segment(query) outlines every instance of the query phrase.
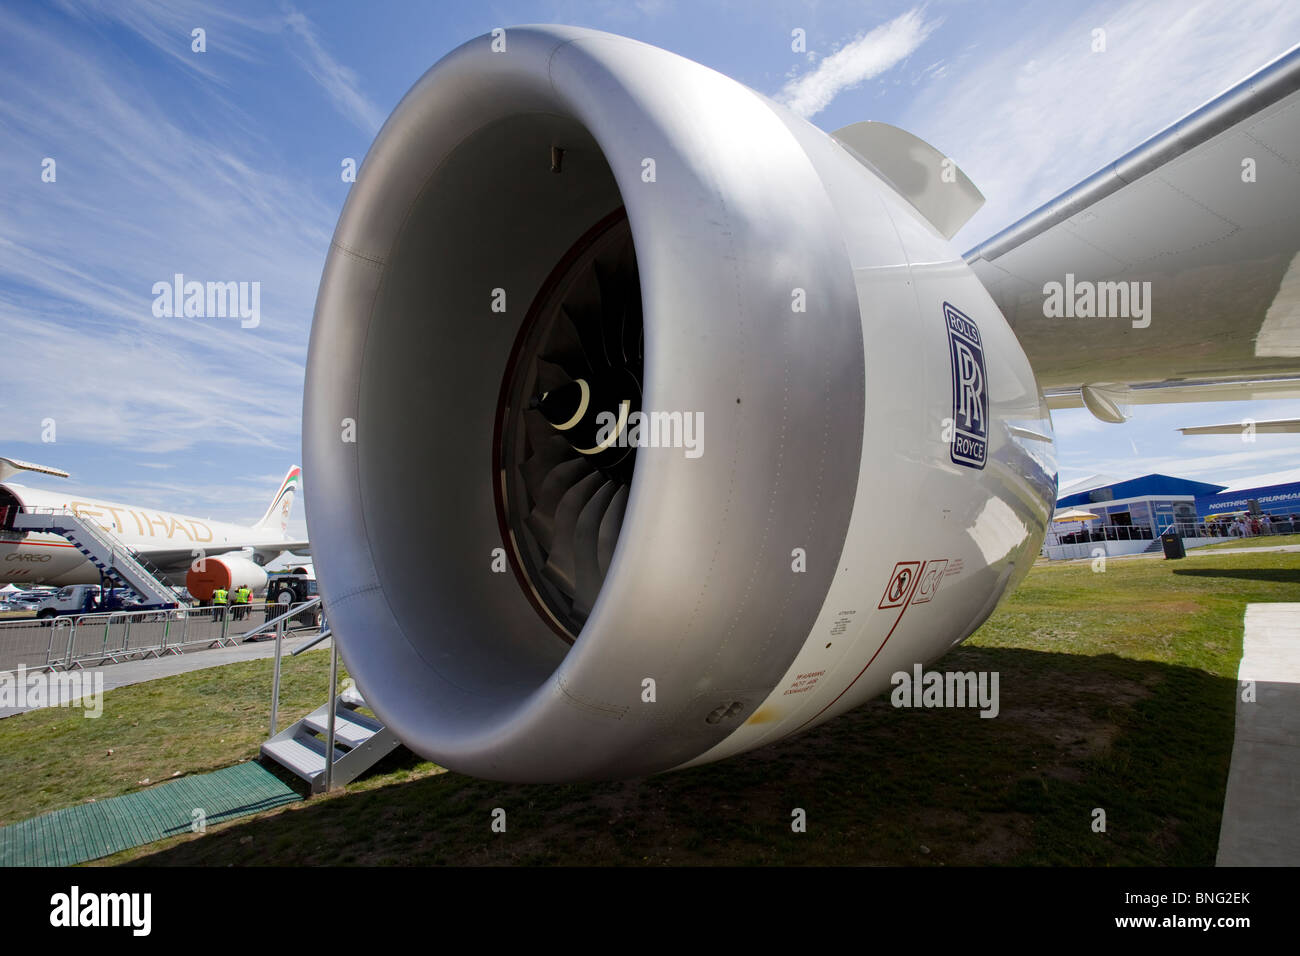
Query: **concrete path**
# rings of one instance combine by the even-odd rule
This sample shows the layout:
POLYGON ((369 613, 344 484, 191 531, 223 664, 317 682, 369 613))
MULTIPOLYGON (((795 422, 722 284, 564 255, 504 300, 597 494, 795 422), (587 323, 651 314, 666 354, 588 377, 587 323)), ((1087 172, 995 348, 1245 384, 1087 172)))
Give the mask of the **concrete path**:
POLYGON ((1235 734, 1216 863, 1220 866, 1300 866, 1300 603, 1268 603, 1247 605, 1242 659, 1239 667, 1235 734), (1253 681, 1253 702, 1244 699, 1251 687, 1253 681))
MULTIPOLYGON (((75 670, 72 674, 81 675, 82 687, 92 687, 97 678, 88 675, 101 674, 104 691, 188 672, 232 663, 274 657, 275 640, 268 640, 222 648, 190 651, 184 654, 139 660, 75 670)), ((307 634, 288 636, 284 639, 284 653, 286 657, 297 647, 316 635, 316 631, 307 634)), ((31 707, 0 707, 0 719, 35 709, 31 707)), ((0 672, 0 679, 13 680, 14 671, 0 672)), ((331 646, 328 639, 317 646, 323 649, 331 646)))
MULTIPOLYGON (((1186 556, 1273 553, 1300 553, 1300 544, 1272 545, 1254 547, 1226 548, 1210 546, 1186 548, 1186 556)), ((1125 555, 1107 555, 1108 562, 1138 559, 1165 560, 1163 550, 1154 552, 1125 555)), ((1094 559, 1090 557, 1063 559, 1050 562, 1040 557, 1035 564, 1089 563, 1094 559)))
MULTIPOLYGON (((1289 545, 1277 545, 1253 547, 1227 548, 1221 548, 1213 546, 1205 546, 1213 550, 1203 550, 1199 548, 1186 549, 1189 556, 1196 554, 1233 554, 1278 552, 1291 553, 1300 552, 1300 545, 1293 544, 1289 545)), ((1163 557, 1162 552, 1153 556, 1163 557)))

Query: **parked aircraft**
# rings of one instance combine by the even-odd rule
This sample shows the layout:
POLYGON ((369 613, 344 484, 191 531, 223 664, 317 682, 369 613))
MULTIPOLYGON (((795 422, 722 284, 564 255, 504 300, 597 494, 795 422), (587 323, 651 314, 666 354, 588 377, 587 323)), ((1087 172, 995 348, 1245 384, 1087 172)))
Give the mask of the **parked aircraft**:
POLYGON ((308 541, 292 539, 287 532, 289 516, 301 482, 301 470, 297 465, 289 470, 263 516, 251 527, 82 496, 71 490, 27 487, 7 480, 10 476, 25 471, 67 477, 66 472, 9 458, 0 458, 0 584, 43 585, 100 584, 99 571, 81 551, 60 534, 14 531, 14 522, 20 511, 69 512, 92 522, 165 573, 170 583, 181 587, 197 561, 214 565, 214 570, 235 568, 257 575, 249 570, 286 552, 306 550, 308 541))

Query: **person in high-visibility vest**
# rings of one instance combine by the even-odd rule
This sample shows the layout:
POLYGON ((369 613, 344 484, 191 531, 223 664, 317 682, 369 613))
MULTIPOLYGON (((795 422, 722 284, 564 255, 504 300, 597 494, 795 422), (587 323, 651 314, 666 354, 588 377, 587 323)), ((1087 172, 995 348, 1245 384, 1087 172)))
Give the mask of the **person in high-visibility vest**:
POLYGON ((225 588, 219 587, 213 591, 214 620, 220 620, 224 619, 225 608, 228 602, 228 593, 225 588))
POLYGON ((235 591, 234 600, 236 607, 235 612, 237 619, 242 619, 246 616, 251 596, 251 590, 246 586, 242 586, 235 591))

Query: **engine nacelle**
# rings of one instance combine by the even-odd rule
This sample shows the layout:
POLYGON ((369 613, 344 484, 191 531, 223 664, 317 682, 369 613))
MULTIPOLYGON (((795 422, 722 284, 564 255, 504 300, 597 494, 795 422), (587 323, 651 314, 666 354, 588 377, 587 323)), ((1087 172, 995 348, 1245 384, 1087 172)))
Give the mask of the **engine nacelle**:
POLYGON ((322 595, 346 665, 377 714, 412 750, 461 773, 516 782, 631 777, 725 757, 814 726, 881 693, 893 674, 936 659, 972 633, 1035 560, 1055 501, 1056 475, 1050 417, 1020 345, 983 287, 945 238, 878 174, 815 126, 715 71, 639 42, 579 28, 524 27, 463 45, 434 66, 403 99, 371 147, 339 221, 322 278, 311 339, 303 410, 309 529, 322 595))
POLYGON ((216 557, 206 557, 200 564, 202 570, 197 570, 192 565, 186 575, 186 587, 192 597, 203 601, 211 600, 214 591, 219 587, 231 592, 245 586, 256 594, 264 591, 268 579, 265 570, 253 561, 238 554, 226 554, 216 557))

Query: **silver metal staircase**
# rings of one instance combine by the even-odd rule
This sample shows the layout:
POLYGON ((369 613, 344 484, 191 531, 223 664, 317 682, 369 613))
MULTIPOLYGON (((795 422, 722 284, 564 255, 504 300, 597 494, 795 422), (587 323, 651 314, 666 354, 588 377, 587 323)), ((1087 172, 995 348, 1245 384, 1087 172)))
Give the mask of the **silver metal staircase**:
MULTIPOLYGON (((358 712, 359 703, 348 699, 346 695, 336 701, 334 728, 334 756, 331 785, 340 786, 349 783, 399 746, 397 738, 377 720, 358 712)), ((312 794, 326 791, 326 760, 330 706, 326 704, 262 744, 261 753, 310 783, 312 794)))
POLYGON ((120 581, 141 599, 143 608, 174 607, 178 602, 175 594, 167 584, 162 572, 95 522, 80 516, 69 510, 53 509, 49 510, 23 510, 14 517, 13 528, 17 531, 40 531, 62 535, 95 565, 103 575, 120 581))
MULTIPOLYGON (((323 599, 318 598, 290 609, 246 634, 246 640, 263 631, 276 630, 276 648, 272 695, 270 738, 261 746, 261 755, 278 763, 308 782, 312 794, 328 791, 351 782, 399 746, 398 738, 378 720, 358 711, 366 703, 355 687, 338 696, 338 651, 332 640, 330 652, 329 702, 282 731, 277 733, 283 639, 286 622, 303 611, 318 605, 324 610, 323 599)), ((295 657, 333 636, 329 625, 323 623, 320 635, 291 651, 295 657)))

